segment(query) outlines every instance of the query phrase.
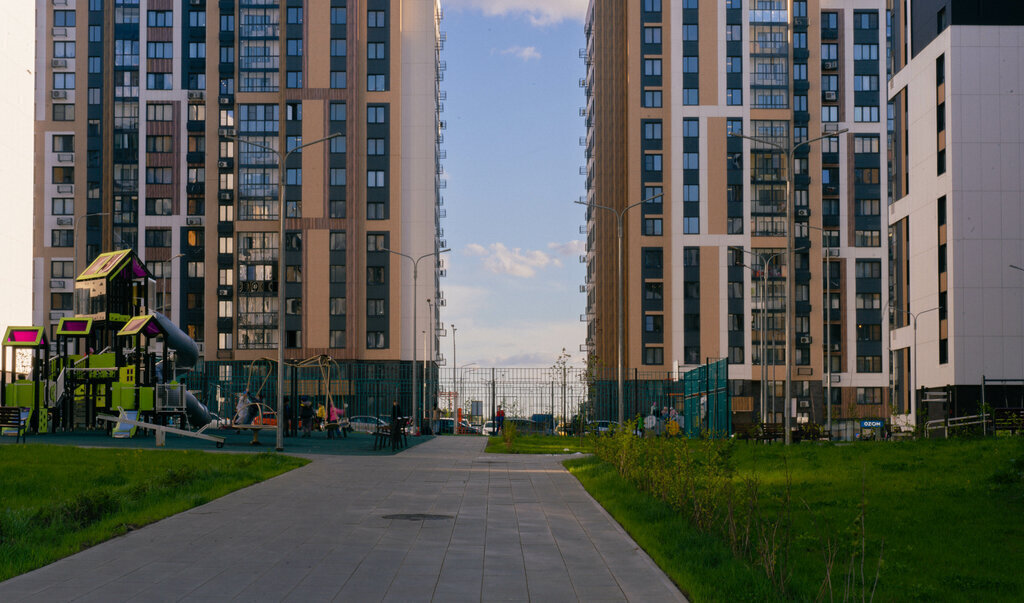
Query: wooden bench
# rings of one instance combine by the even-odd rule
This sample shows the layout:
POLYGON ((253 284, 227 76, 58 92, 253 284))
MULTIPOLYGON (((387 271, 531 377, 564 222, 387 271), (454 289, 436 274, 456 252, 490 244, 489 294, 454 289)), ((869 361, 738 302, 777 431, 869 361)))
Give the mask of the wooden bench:
POLYGON ((1008 431, 1012 433, 1024 432, 1024 408, 998 408, 993 410, 993 425, 995 431, 1008 431))
POLYGON ((2 406, 0 409, 0 430, 7 428, 16 429, 16 435, 15 444, 20 437, 23 444, 27 441, 25 432, 27 429, 24 421, 22 417, 23 408, 15 406, 2 406))
POLYGON ((769 444, 773 441, 783 439, 784 433, 784 425, 781 423, 765 423, 760 425, 757 433, 754 439, 761 442, 768 442, 769 444))
MULTIPOLYGON (((374 443, 373 450, 383 449, 391 444, 392 434, 392 430, 390 425, 380 426, 374 433, 374 443)), ((405 448, 408 446, 407 435, 407 428, 411 421, 409 420, 399 420, 398 449, 405 448)))

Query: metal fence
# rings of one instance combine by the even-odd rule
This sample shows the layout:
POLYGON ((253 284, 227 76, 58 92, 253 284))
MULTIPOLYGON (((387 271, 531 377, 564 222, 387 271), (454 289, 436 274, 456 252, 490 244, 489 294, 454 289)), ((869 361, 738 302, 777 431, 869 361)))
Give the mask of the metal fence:
MULTIPOLYGON (((586 369, 574 367, 528 368, 468 368, 455 370, 442 367, 416 365, 417 400, 424 400, 427 417, 434 408, 443 416, 461 415, 472 423, 481 424, 492 419, 498 408, 504 409, 506 418, 522 418, 544 423, 550 428, 581 415, 588 421, 616 421, 618 416, 617 381, 615 368, 586 369)), ((389 416, 392 402, 397 399, 404 415, 412 415, 413 372, 410 363, 341 362, 322 357, 286 366, 284 392, 287 406, 294 412, 293 400, 305 395, 318 404, 330 401, 337 406, 347 405, 347 415, 389 416)), ((728 369, 710 368, 712 364, 695 370, 709 372, 699 378, 675 373, 630 371, 624 377, 624 409, 627 420, 661 412, 662 408, 675 408, 680 414, 685 412, 685 396, 697 392, 697 384, 709 384, 708 375, 714 373, 714 386, 701 391, 710 391, 714 421, 706 429, 723 431, 728 418, 728 395, 723 381, 728 369)), ((253 362, 225 361, 202 362, 192 371, 178 377, 214 412, 225 418, 233 415, 237 393, 245 393, 271 403, 277 396, 277 364, 268 360, 253 362)))

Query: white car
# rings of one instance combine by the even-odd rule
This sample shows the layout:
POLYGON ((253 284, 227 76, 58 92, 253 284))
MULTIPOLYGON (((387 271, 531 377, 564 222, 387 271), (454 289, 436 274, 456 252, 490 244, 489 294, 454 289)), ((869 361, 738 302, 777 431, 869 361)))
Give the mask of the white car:
POLYGON ((493 421, 486 421, 483 425, 481 432, 485 435, 491 436, 496 434, 495 426, 493 421))
POLYGON ((379 427, 386 427, 388 423, 372 416, 354 416, 349 418, 349 423, 352 430, 356 432, 369 433, 375 433, 379 427))

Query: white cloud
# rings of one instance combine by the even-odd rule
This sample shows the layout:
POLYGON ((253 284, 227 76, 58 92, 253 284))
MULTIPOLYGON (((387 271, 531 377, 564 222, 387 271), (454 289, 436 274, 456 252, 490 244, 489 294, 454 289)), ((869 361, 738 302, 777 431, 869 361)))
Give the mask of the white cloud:
POLYGON ((444 4, 446 8, 478 10, 489 16, 523 15, 535 26, 544 26, 558 23, 567 19, 582 21, 586 12, 588 0, 446 0, 444 4))
POLYGON ((542 55, 535 47, 531 46, 526 47, 518 46, 513 46, 500 51, 498 52, 502 55, 513 55, 525 61, 528 61, 532 59, 540 59, 542 55))
MULTIPOLYGON (((586 324, 570 321, 522 321, 510 326, 499 326, 490 321, 466 317, 452 318, 458 326, 457 337, 459 367, 471 362, 480 367, 550 367, 563 349, 573 352, 586 337, 586 324)), ((572 365, 579 365, 582 361, 582 354, 572 354, 572 365)), ((449 353, 451 344, 449 340, 441 347, 449 353)))
POLYGON ((548 244, 548 248, 558 255, 566 257, 581 254, 585 252, 585 243, 581 240, 573 240, 563 243, 557 243, 553 242, 548 244))
POLYGON ((519 248, 510 249, 502 243, 494 243, 485 248, 479 244, 471 243, 466 246, 466 252, 470 255, 483 257, 483 263, 486 269, 495 274, 507 274, 523 278, 530 278, 536 275, 537 270, 550 266, 562 266, 561 261, 540 250, 523 250, 519 248))

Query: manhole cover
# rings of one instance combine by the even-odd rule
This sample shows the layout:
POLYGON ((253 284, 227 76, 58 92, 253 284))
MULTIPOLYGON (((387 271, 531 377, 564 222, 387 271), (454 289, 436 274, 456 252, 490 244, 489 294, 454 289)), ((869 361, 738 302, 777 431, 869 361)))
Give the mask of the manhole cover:
POLYGON ((381 516, 383 519, 394 520, 419 521, 427 521, 438 520, 453 519, 453 516, 449 515, 434 514, 412 513, 408 513, 406 514, 393 514, 381 516))

